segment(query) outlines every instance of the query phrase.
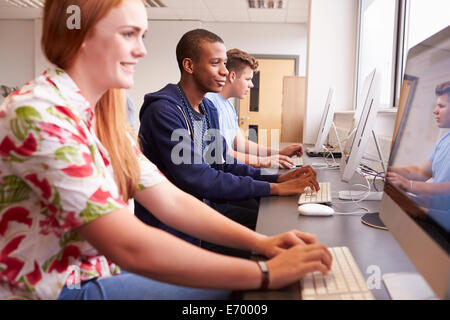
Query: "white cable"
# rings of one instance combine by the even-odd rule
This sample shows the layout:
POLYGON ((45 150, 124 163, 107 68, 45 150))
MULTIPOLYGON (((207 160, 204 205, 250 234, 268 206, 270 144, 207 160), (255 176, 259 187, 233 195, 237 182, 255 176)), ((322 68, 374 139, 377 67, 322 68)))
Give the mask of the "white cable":
MULTIPOLYGON (((334 214, 339 215, 360 215, 370 213, 376 213, 379 211, 375 211, 371 212, 368 208, 362 207, 360 208, 366 211, 362 212, 336 212, 335 210, 334 214)), ((334 202, 333 205, 335 204, 334 202)))
POLYGON ((365 212, 351 212, 347 213, 343 212, 336 212, 333 214, 338 215, 356 215, 360 216, 359 215, 374 213, 378 213, 378 211, 371 212, 368 210, 365 212))
MULTIPOLYGON (((358 167, 357 172, 366 180, 367 186, 366 185, 358 184, 353 184, 350 189, 350 196, 351 194, 353 204, 357 205, 358 207, 359 208, 365 210, 365 212, 347 212, 349 213, 343 212, 335 212, 335 214, 340 215, 359 215, 369 213, 371 213, 369 209, 360 205, 359 203, 364 200, 369 196, 370 192, 370 183, 368 180, 361 172, 358 167), (356 186, 361 186, 365 188, 368 190, 364 196, 357 200, 356 201, 353 197, 353 188, 356 186)), ((348 204, 348 202, 332 202, 333 206, 335 204, 348 204)))
POLYGON ((323 156, 322 156, 327 166, 327 168, 332 169, 338 168, 339 167, 339 163, 336 160, 334 156, 332 151, 330 151, 325 145, 321 146, 326 150, 326 153, 323 153, 323 156), (330 154, 332 159, 332 164, 329 163, 328 158, 329 160, 328 154, 330 154))
POLYGON ((328 153, 324 153, 324 157, 325 161, 327 164, 329 168, 338 165, 338 164, 335 159, 332 151, 330 151, 325 145, 324 147, 327 152, 328 153), (330 158, 326 156, 329 154, 330 154, 332 159, 332 164, 330 164, 328 160, 330 158))
POLYGON ((354 200, 352 190, 353 186, 357 186, 357 185, 365 187, 364 185, 358 184, 352 185, 350 192, 350 193, 352 197, 352 202, 358 206, 358 207, 367 211, 367 212, 370 211, 366 208, 360 205, 359 203, 364 200, 370 195, 371 189, 369 180, 364 176, 359 168, 356 171, 364 178, 367 184, 367 193, 360 199, 356 201, 354 200))

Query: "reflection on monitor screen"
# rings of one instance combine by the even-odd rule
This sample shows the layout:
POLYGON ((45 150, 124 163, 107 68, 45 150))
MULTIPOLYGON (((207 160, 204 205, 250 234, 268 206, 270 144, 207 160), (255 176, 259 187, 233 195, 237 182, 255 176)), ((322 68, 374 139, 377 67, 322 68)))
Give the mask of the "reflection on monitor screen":
POLYGON ((408 57, 402 90, 402 94, 405 105, 390 157, 384 196, 380 208, 380 216, 383 221, 439 298, 450 298, 450 260, 449 256, 450 212, 450 26, 410 50, 408 57))

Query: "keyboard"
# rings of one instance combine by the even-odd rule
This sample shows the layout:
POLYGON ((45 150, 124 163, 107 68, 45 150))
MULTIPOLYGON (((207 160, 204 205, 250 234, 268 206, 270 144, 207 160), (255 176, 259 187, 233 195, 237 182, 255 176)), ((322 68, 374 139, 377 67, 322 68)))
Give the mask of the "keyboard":
POLYGON ((301 296, 303 300, 374 300, 374 297, 368 288, 365 280, 350 251, 347 247, 333 247, 329 249, 333 257, 331 269, 326 276, 319 272, 310 273, 303 277, 300 281, 301 296))
POLYGON ((299 205, 309 203, 330 203, 332 202, 330 186, 331 184, 328 182, 323 182, 319 183, 320 190, 319 191, 315 191, 310 188, 309 187, 305 188, 304 192, 300 194, 298 202, 299 205))
POLYGON ((303 165, 303 158, 301 157, 295 156, 291 158, 293 160, 295 168, 296 167, 302 167, 303 165))
POLYGON ((306 154, 310 157, 325 157, 332 158, 331 153, 332 153, 334 158, 340 158, 342 157, 342 153, 340 152, 319 152, 307 151, 306 154))

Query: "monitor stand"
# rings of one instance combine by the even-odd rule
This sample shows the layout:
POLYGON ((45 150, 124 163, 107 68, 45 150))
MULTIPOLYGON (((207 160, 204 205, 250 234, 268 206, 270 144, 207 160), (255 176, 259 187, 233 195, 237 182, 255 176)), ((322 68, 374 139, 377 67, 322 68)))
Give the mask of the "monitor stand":
MULTIPOLYGON (((374 213, 368 213, 362 216, 361 218, 361 222, 366 225, 372 227, 379 229, 385 230, 389 230, 388 229, 381 220, 378 212, 374 213)), ((379 162, 380 162, 384 171, 386 173, 386 169, 384 159, 381 150, 379 142, 374 131, 372 129, 372 134, 377 150, 379 158, 379 162)))
POLYGON ((382 278, 392 300, 433 300, 437 299, 437 297, 421 275, 417 273, 403 272, 393 273, 384 274, 382 278))
POLYGON ((384 224, 379 217, 379 213, 377 212, 375 213, 368 213, 364 214, 361 218, 361 222, 366 225, 371 227, 384 230, 388 230, 388 229, 384 224))
MULTIPOLYGON (((343 151, 340 139, 334 121, 333 121, 331 125, 334 130, 336 137, 338 141, 338 145, 339 151, 323 151, 315 152, 310 150, 306 150, 306 154, 310 157, 324 157, 332 154, 333 159, 334 158, 341 158, 343 153, 342 151, 343 151)), ((322 148, 324 147, 322 144, 322 148)))

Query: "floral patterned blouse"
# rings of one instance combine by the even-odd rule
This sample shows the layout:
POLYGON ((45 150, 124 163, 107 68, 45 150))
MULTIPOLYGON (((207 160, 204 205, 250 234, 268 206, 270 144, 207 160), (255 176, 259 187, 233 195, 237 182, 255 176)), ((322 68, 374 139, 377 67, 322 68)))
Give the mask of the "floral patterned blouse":
MULTIPOLYGON (((120 269, 97 252, 88 242, 81 239, 74 229, 97 218, 127 205, 121 197, 114 179, 108 153, 95 135, 93 127, 94 111, 68 74, 59 69, 49 69, 42 75, 10 95, 0 107, 0 299, 56 299, 64 285, 77 285, 82 281, 97 277, 106 277, 120 273, 120 269)), ((140 188, 146 188, 166 180, 153 164, 146 159, 135 146, 141 169, 140 188)))

